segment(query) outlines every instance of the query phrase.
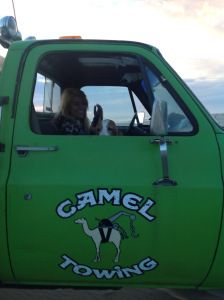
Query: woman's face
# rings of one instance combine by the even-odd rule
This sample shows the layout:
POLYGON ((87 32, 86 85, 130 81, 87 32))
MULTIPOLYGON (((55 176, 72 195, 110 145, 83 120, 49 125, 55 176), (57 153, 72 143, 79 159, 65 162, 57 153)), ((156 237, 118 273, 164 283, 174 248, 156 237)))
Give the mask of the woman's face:
POLYGON ((84 119, 86 116, 87 107, 87 103, 85 99, 81 97, 74 97, 72 101, 70 103, 70 110, 71 116, 72 116, 77 119, 84 119))

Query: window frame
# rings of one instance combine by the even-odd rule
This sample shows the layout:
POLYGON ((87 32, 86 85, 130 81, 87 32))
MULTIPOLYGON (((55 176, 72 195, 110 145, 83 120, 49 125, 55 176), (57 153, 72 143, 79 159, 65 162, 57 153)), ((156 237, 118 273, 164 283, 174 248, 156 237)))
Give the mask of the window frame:
MULTIPOLYGON (((131 53, 115 52, 111 52, 107 55, 122 56, 130 56, 137 59, 139 67, 139 69, 148 88, 146 92, 146 96, 148 100, 148 104, 150 109, 150 103, 152 103, 154 97, 152 91, 148 77, 146 71, 146 66, 150 68, 155 74, 161 81, 162 86, 168 91, 173 98, 176 103, 181 109, 187 117, 192 125, 192 131, 188 132, 184 132, 176 131, 168 132, 167 135, 176 136, 188 136, 195 135, 198 130, 198 124, 194 116, 188 107, 184 102, 181 97, 174 88, 174 87, 164 76, 158 69, 155 65, 144 57, 138 54, 131 53), (165 80, 161 80, 162 78, 165 80)), ((53 79, 48 76, 46 71, 46 75, 42 74, 38 72, 38 66, 36 72, 36 79, 38 74, 40 74, 46 78, 47 76, 53 83, 57 84, 62 89, 58 83, 53 79)), ((88 51, 88 55, 93 55, 99 54, 99 52, 93 51, 88 51)), ((138 96, 136 95, 142 104, 151 116, 151 112, 147 110, 145 106, 138 96)), ((43 107, 43 114, 53 113, 50 111, 44 111, 44 104, 43 107)), ((33 97, 35 92, 36 81, 35 80, 33 90, 33 97)), ((74 51, 75 54, 79 55, 81 51, 74 51)), ((38 63, 39 67, 41 61, 44 57, 43 55, 38 63)), ((57 51, 63 54, 66 52, 64 51, 57 51)), ((49 56, 51 53, 48 52, 45 56, 49 56)), ((51 100, 51 110, 53 105, 51 100)), ((52 54, 55 54, 55 51, 52 51, 52 54)), ((132 110, 135 111, 134 105, 132 110)), ((106 53, 102 52, 102 56, 106 53)), ((126 86, 129 90, 130 90, 130 87, 126 86)), ((139 120, 137 120, 137 124, 139 124, 139 120)), ((133 90, 130 91, 133 93, 133 90)), ((51 97, 54 94, 52 93, 51 97)), ((99 58, 100 60, 100 55, 99 58)))

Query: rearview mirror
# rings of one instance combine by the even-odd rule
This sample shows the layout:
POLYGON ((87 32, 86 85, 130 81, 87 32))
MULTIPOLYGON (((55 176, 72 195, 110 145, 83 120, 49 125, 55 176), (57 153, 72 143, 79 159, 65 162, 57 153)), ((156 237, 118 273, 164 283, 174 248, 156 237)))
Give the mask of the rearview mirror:
POLYGON ((153 135, 159 136, 163 136, 167 135, 168 122, 167 109, 167 102, 166 102, 162 100, 155 100, 153 104, 151 120, 150 127, 150 134, 153 135))

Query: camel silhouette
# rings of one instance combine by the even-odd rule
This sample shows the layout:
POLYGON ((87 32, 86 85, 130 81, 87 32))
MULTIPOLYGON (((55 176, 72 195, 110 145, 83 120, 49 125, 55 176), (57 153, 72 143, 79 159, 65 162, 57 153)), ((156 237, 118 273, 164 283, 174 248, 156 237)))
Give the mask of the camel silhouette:
POLYGON ((111 242, 115 245, 117 252, 114 261, 118 263, 120 253, 120 249, 121 235, 119 231, 115 229, 110 227, 98 228, 90 229, 87 222, 85 218, 80 219, 75 220, 76 225, 77 224, 82 224, 83 229, 86 235, 92 238, 96 248, 96 256, 94 260, 95 262, 99 262, 101 260, 100 255, 100 247, 101 243, 110 242, 111 242))

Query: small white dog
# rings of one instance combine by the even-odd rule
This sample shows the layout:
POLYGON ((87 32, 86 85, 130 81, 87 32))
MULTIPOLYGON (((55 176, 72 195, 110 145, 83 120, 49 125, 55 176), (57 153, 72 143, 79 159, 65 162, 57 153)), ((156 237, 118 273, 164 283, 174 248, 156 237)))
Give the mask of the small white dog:
POLYGON ((110 136, 114 136, 118 135, 118 130, 116 125, 114 121, 107 119, 103 119, 105 120, 102 120, 101 124, 101 128, 99 132, 99 135, 110 136))
POLYGON ((93 120, 91 124, 90 131, 92 134, 106 136, 113 136, 120 135, 119 133, 116 125, 115 122, 109 119, 103 119, 103 111, 102 107, 98 104, 94 106, 94 116, 93 120))

